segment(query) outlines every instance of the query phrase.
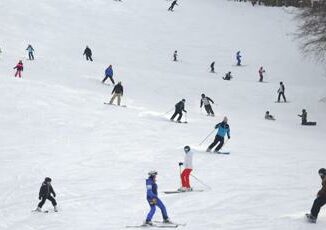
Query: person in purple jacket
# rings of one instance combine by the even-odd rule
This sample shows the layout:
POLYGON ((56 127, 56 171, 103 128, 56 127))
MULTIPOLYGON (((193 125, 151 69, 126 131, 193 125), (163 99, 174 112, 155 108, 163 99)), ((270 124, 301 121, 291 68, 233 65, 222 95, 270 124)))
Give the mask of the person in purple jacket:
POLYGON ((158 197, 158 187, 156 183, 156 179, 157 171, 151 171, 147 174, 149 175, 148 179, 146 179, 147 199, 148 202, 150 206, 150 210, 146 218, 145 225, 153 225, 152 221, 151 221, 154 215, 156 210, 156 206, 158 206, 161 210, 161 211, 163 218, 163 223, 171 223, 168 216, 166 208, 162 202, 158 197))

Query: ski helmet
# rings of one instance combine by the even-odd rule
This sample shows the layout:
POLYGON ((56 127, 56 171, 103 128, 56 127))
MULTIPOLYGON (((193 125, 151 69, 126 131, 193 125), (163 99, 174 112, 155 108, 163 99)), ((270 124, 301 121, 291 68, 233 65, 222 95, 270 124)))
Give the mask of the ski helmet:
POLYGON ((203 94, 200 95, 204 98, 205 96, 204 92, 203 94))
POLYGON ((320 168, 318 172, 320 176, 326 176, 326 169, 324 168, 321 168, 321 170, 320 168))
POLYGON ((53 180, 51 178, 47 177, 46 177, 44 181, 47 182, 51 182, 53 180))
POLYGON ((184 147, 184 150, 187 154, 190 150, 190 145, 189 147, 188 145, 184 147))
POLYGON ((148 172, 148 175, 151 177, 156 176, 158 174, 156 170, 150 170, 152 171, 148 172))

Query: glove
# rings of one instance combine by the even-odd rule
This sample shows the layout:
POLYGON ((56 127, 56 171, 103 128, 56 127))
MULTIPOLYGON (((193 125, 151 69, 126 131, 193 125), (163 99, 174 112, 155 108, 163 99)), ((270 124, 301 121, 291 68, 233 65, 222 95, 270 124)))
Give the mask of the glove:
POLYGON ((149 202, 151 205, 156 205, 157 204, 157 200, 158 199, 154 198, 149 202))
POLYGON ((183 162, 179 162, 179 166, 182 166, 183 164, 183 162))
POLYGON ((39 195, 39 200, 41 200, 41 197, 39 195))
POLYGON ((227 138, 230 139, 230 136, 227 138))
POLYGON ((56 194, 54 192, 53 196, 56 197, 56 194))

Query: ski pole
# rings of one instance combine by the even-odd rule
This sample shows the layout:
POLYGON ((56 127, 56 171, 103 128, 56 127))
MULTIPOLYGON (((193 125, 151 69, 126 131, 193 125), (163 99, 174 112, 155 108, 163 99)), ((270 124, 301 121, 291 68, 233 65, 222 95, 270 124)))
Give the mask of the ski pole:
POLYGON ((187 111, 185 114, 185 123, 187 123, 187 111))
POLYGON ((181 166, 179 162, 179 170, 180 178, 181 186, 182 188, 182 183, 181 170, 181 166))
POLYGON ((189 174, 201 184, 211 190, 212 188, 208 185, 203 182, 195 176, 193 174, 189 174))
POLYGON ((172 109, 163 114, 162 116, 164 116, 169 113, 173 111, 174 108, 172 108, 172 109))
POLYGON ((204 137, 206 138, 198 145, 201 146, 206 140, 207 139, 212 135, 215 130, 215 129, 206 136, 208 137, 204 137))

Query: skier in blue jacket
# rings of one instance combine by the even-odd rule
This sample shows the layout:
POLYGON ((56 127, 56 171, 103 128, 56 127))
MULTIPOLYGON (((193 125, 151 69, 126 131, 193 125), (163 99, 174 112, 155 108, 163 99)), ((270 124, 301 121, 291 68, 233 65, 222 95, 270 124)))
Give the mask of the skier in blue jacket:
POLYGON ((241 59, 242 55, 241 57, 240 52, 239 50, 236 54, 237 64, 237 66, 240 66, 241 64, 241 59))
POLYGON ((207 149, 207 150, 205 151, 210 152, 213 147, 214 149, 214 147, 217 143, 218 145, 214 151, 215 152, 217 152, 223 147, 224 143, 224 136, 227 135, 229 140, 230 138, 230 128, 228 122, 227 124, 228 120, 227 117, 224 117, 223 121, 219 123, 215 126, 215 129, 217 129, 217 133, 213 142, 207 149))
POLYGON ((148 225, 153 225, 152 221, 151 221, 154 215, 156 210, 156 206, 158 206, 161 210, 163 218, 163 223, 171 223, 167 214, 166 208, 162 202, 158 197, 158 193, 157 189, 158 187, 156 183, 156 179, 157 171, 151 171, 147 174, 149 175, 148 179, 146 179, 147 199, 148 202, 150 206, 150 210, 146 218, 145 224, 148 225))
POLYGON ((30 60, 34 60, 34 55, 33 54, 34 50, 32 46, 31 47, 30 43, 26 49, 28 51, 29 59, 30 60))
POLYGON ((102 81, 102 83, 106 83, 104 82, 108 79, 106 78, 110 78, 111 81, 114 86, 115 84, 115 82, 113 78, 113 72, 112 65, 108 65, 110 66, 105 70, 105 77, 102 81))

